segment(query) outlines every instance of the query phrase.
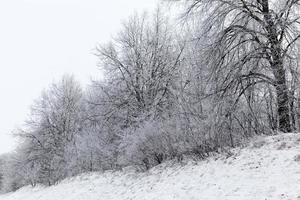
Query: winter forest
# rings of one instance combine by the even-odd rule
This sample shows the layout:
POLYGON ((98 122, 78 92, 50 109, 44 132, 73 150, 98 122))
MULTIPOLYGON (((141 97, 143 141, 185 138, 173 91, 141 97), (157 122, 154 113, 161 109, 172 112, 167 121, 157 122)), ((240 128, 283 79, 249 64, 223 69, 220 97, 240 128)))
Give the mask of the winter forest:
POLYGON ((102 80, 92 80, 88 86, 82 86, 72 75, 66 75, 43 91, 32 105, 30 116, 16 133, 20 142, 15 152, 3 155, 0 159, 0 187, 3 192, 14 191, 26 185, 41 185, 51 186, 66 178, 93 171, 120 170, 127 167, 133 167, 139 171, 145 171, 168 160, 179 162, 186 158, 204 159, 214 153, 223 152, 243 144, 253 136, 300 131, 300 66, 299 42, 300 34, 300 0, 188 0, 181 3, 167 2, 172 6, 179 7, 182 11, 174 17, 159 7, 154 13, 133 14, 122 26, 112 39, 105 44, 96 45, 94 53, 100 60, 95 65, 103 75, 102 80))

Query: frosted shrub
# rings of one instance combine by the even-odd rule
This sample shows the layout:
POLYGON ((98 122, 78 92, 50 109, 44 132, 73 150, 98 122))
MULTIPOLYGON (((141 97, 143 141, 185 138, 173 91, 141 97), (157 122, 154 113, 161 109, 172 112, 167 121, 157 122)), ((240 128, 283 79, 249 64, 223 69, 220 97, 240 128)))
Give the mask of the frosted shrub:
POLYGON ((129 133, 123 138, 121 146, 121 151, 125 152, 124 154, 120 154, 122 163, 124 165, 136 165, 141 167, 144 169, 148 169, 156 165, 160 164, 164 161, 170 159, 176 159, 181 160, 184 155, 192 156, 196 156, 202 158, 206 156, 215 149, 211 147, 212 145, 201 136, 201 133, 195 133, 193 134, 189 132, 183 131, 176 121, 169 120, 171 121, 158 122, 154 121, 147 122, 143 124, 143 126, 129 133))

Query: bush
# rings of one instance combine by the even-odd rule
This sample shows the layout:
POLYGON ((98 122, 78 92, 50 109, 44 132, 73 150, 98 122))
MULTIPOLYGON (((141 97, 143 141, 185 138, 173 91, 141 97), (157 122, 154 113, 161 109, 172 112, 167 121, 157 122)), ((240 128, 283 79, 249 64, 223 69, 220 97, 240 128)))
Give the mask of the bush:
POLYGON ((205 140, 201 132, 195 133, 183 131, 179 123, 175 120, 171 120, 162 122, 152 121, 145 122, 140 128, 128 132, 121 142, 120 151, 125 153, 120 154, 119 160, 123 166, 134 165, 139 166, 141 169, 146 170, 161 163, 166 160, 173 159, 182 160, 184 155, 191 156, 195 156, 201 158, 208 156, 210 152, 216 151, 215 145, 210 140, 205 140))

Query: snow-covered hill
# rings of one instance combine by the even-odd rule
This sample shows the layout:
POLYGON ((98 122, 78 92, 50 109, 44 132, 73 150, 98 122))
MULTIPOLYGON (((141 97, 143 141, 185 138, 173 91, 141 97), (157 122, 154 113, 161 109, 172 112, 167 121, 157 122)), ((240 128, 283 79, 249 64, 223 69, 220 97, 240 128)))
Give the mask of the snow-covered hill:
POLYGON ((185 165, 181 164, 170 166, 166 164, 157 167, 146 173, 134 173, 133 171, 119 172, 94 173, 87 175, 82 175, 75 178, 64 181, 56 186, 48 187, 24 187, 16 192, 3 195, 0 195, 0 200, 151 200, 264 200, 300 200, 300 134, 284 134, 265 138, 258 138, 247 147, 240 149, 235 149, 233 155, 228 158, 224 156, 213 157, 207 160, 195 162, 191 161, 185 165))

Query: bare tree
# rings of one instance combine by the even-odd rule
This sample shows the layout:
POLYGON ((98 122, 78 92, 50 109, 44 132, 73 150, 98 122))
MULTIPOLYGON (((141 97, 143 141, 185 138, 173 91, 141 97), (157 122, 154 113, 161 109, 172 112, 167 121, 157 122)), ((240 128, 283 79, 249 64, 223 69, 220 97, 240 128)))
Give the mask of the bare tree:
POLYGON ((108 46, 100 46, 97 50, 97 54, 101 61, 101 66, 105 70, 107 80, 105 84, 102 84, 103 94, 108 97, 104 102, 114 104, 112 110, 106 112, 110 114, 126 109, 119 118, 123 118, 124 126, 132 125, 141 115, 148 116, 163 117, 172 106, 172 88, 174 88, 174 81, 176 78, 182 51, 177 44, 172 33, 172 28, 168 23, 165 17, 158 10, 152 20, 144 14, 143 16, 135 16, 125 23, 116 40, 115 38, 108 46))
POLYGON ((208 63, 213 69, 214 78, 218 81, 217 91, 224 95, 230 92, 237 93, 239 98, 247 90, 252 87, 259 84, 267 84, 273 86, 276 92, 277 110, 279 126, 279 130, 283 132, 287 132, 291 131, 291 124, 289 110, 289 90, 287 80, 287 71, 289 62, 294 59, 292 52, 295 51, 297 42, 300 36, 298 31, 299 17, 299 0, 280 0, 276 1, 266 0, 193 0, 188 9, 187 14, 194 14, 198 12, 197 16, 201 17, 203 22, 201 39, 205 38, 210 53, 207 59, 208 63))
POLYGON ((24 179, 33 179, 30 181, 33 185, 36 182, 51 185, 72 173, 70 169, 66 170, 71 159, 76 159, 76 150, 75 137, 79 132, 81 128, 81 114, 80 116, 82 92, 79 84, 70 76, 64 76, 60 82, 51 86, 49 90, 44 91, 40 99, 38 99, 32 107, 31 117, 26 123, 26 127, 21 130, 19 134, 23 141, 19 148, 17 164, 27 171, 24 171, 24 179), (32 174, 29 177, 28 173, 32 174))

